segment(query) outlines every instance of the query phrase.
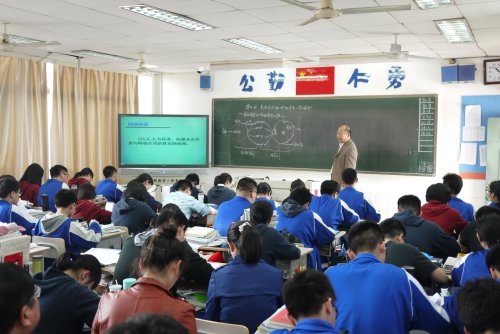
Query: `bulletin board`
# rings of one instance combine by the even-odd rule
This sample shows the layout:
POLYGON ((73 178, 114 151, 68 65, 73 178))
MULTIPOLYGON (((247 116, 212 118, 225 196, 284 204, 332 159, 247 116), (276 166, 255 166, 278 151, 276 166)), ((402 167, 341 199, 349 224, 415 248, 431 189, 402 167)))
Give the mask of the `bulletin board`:
POLYGON ((500 95, 483 95, 481 96, 463 96, 461 106, 461 121, 460 140, 461 144, 460 151, 459 170, 462 178, 469 179, 486 179, 486 170, 487 124, 488 118, 496 117, 500 117, 500 95))

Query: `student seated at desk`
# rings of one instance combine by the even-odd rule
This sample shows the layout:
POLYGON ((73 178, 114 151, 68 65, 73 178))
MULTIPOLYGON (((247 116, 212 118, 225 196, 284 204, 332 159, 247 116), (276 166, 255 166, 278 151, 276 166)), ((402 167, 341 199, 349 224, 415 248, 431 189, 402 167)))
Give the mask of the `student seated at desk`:
POLYGON ((406 242, 418 248, 419 250, 435 257, 446 259, 448 257, 455 257, 460 251, 460 247, 455 239, 447 234, 436 224, 420 217, 421 203, 420 199, 414 195, 404 195, 398 199, 398 213, 392 217, 404 224, 407 232, 406 242))
POLYGON ((191 196, 191 194, 193 187, 190 181, 186 180, 180 180, 176 183, 176 187, 175 191, 168 194, 165 199, 165 204, 173 203, 177 205, 182 211, 188 220, 194 212, 202 216, 205 216, 209 214, 215 213, 215 210, 191 196))
POLYGON ((95 203, 96 194, 93 186, 89 183, 85 183, 80 185, 77 192, 78 200, 75 210, 75 212, 71 218, 82 218, 89 223, 91 220, 95 220, 102 224, 107 224, 111 223, 111 212, 105 210, 100 206, 95 203))
POLYGON ((31 235, 32 230, 35 226, 37 219, 28 214, 26 210, 23 210, 17 206, 20 198, 20 191, 19 182, 12 176, 8 175, 0 176, 0 222, 5 223, 15 223, 20 226, 22 226, 25 230, 24 234, 31 235))
POLYGON ((347 329, 349 333, 394 334, 408 333, 411 329, 419 329, 434 334, 447 333, 449 326, 449 320, 445 311, 438 305, 432 302, 427 296, 418 281, 404 270, 389 264, 384 264, 385 256, 384 234, 376 222, 363 221, 353 225, 348 234, 350 245, 348 253, 352 261, 347 264, 330 267, 325 273, 335 288, 337 316, 336 329, 347 329))
MULTIPOLYGON (((302 187, 306 187, 304 182, 299 178, 291 182, 290 189, 290 193, 291 193, 296 189, 302 187)), ((282 205, 286 203, 288 201, 289 197, 287 197, 282 201, 282 205)))
MULTIPOLYGON (((491 299, 491 304, 488 305, 487 298, 482 300, 485 302, 480 305, 488 309, 494 309, 493 305, 497 305, 500 298, 500 290, 498 290, 500 285, 500 244, 490 249, 486 257, 486 263, 491 274, 491 278, 497 282, 497 286, 491 283, 477 283, 481 281, 487 282, 487 279, 473 280, 466 283, 464 287, 459 289, 450 296, 444 297, 444 307, 449 315, 452 322, 460 333, 464 333, 464 326, 459 316, 457 297, 461 290, 465 289, 466 290, 473 286, 477 289, 484 284, 491 286, 488 289, 493 296, 498 295, 491 299)), ((476 323, 484 322, 486 317, 483 316, 490 313, 481 307, 477 308, 476 309, 481 311, 477 314, 481 320, 476 323)), ((498 330, 500 330, 500 322, 498 318, 498 310, 495 314, 495 320, 498 325, 498 330)))
POLYGON ((353 210, 342 200, 337 198, 340 188, 338 182, 330 180, 326 180, 322 182, 320 190, 321 193, 321 197, 313 196, 309 208, 320 216, 325 224, 335 230, 339 230, 339 227, 346 229, 348 228, 360 220, 359 215, 353 210))
POLYGON ((272 190, 269 184, 265 182, 262 182, 257 185, 257 196, 255 200, 256 201, 266 201, 270 203, 274 211, 277 207, 278 206, 275 201, 271 199, 272 191, 272 190))
POLYGON ((90 221, 87 228, 77 221, 70 218, 74 213, 76 207, 77 197, 74 192, 68 189, 60 189, 55 196, 55 205, 57 209, 57 213, 49 213, 37 222, 33 232, 33 236, 41 236, 55 238, 61 238, 65 240, 66 251, 71 252, 76 254, 80 254, 82 250, 86 250, 95 247, 101 241, 102 235, 101 227, 97 221, 90 221))
POLYGON ((479 241, 477 237, 477 220, 484 216, 489 215, 493 215, 500 216, 500 210, 495 207, 483 206, 477 210, 475 216, 475 220, 469 223, 459 235, 458 242, 462 248, 462 251, 466 253, 479 251, 484 250, 479 241))
POLYGON ((207 287, 214 268, 204 259, 200 257, 198 253, 194 252, 185 239, 185 232, 188 222, 185 216, 179 208, 174 204, 167 204, 160 212, 159 216, 152 221, 150 229, 126 240, 120 253, 120 256, 115 268, 114 278, 120 285, 124 278, 140 278, 139 260, 142 247, 148 238, 157 234, 158 229, 164 226, 175 226, 178 231, 176 237, 182 244, 185 252, 181 278, 187 281, 193 281, 207 287))
POLYGON ((308 257, 308 268, 317 269, 321 269, 321 261, 318 246, 323 246, 331 244, 335 237, 335 231, 324 224, 321 218, 308 207, 312 196, 309 190, 303 187, 298 187, 290 195, 288 201, 277 209, 278 221, 276 229, 282 232, 289 233, 297 237, 302 244, 306 247, 313 248, 312 252, 308 257))
POLYGON ((116 203, 120 200, 125 189, 121 185, 117 184, 118 178, 118 170, 113 166, 108 166, 104 167, 103 172, 105 179, 98 182, 96 186, 96 194, 102 195, 108 199, 106 200, 116 203))
POLYGON ((450 199, 450 191, 448 187, 441 183, 436 183, 428 187, 426 193, 426 199, 427 203, 422 206, 421 211, 421 218, 434 222, 449 235, 456 239, 460 233, 468 223, 462 217, 458 211, 447 205, 450 199))
MULTIPOLYGON (((198 195, 203 193, 199 190, 197 186, 200 184, 200 180, 198 175, 195 173, 189 173, 184 179, 190 182, 192 187, 191 190, 191 195, 194 199, 198 200, 198 195)), ((171 186, 170 191, 170 192, 174 192, 177 191, 178 186, 177 188, 178 181, 171 186)))
POLYGON ((36 326, 40 319, 39 301, 38 300, 41 291, 39 287, 35 286, 33 280, 28 271, 27 271, 15 264, 9 263, 0 263, 0 312, 1 316, 0 325, 0 333, 5 334, 30 334, 36 326))
POLYGON ((61 165, 54 165, 50 170, 50 174, 51 178, 46 181, 40 188, 37 199, 37 204, 42 207, 42 202, 41 198, 42 194, 48 195, 48 206, 50 211, 56 212, 55 199, 55 194, 61 189, 70 189, 66 183, 68 179, 68 172, 67 168, 61 165))
POLYGON ((135 235, 146 230, 150 222, 157 214, 144 202, 146 190, 143 184, 142 184, 134 180, 128 183, 125 191, 121 199, 114 205, 111 219, 115 226, 124 226, 128 228, 128 232, 135 235))
POLYGON ((33 332, 35 334, 49 333, 54 334, 80 333, 85 325, 91 327, 97 310, 100 299, 98 295, 92 291, 99 284, 101 277, 101 267, 99 262, 93 255, 77 255, 69 253, 63 253, 52 266, 44 272, 36 274, 34 278, 36 284, 41 288, 42 292, 39 299, 41 316, 41 320, 33 332))
POLYGON ((249 208, 254 203, 257 191, 257 183, 252 178, 244 177, 239 180, 236 190, 236 197, 228 201, 224 202, 219 206, 217 216, 214 223, 214 229, 218 230, 221 236, 225 236, 231 223, 240 220, 244 212, 244 210, 249 208))
POLYGON ((488 189, 488 196, 491 202, 489 205, 490 207, 494 207, 498 209, 500 209, 500 202, 499 204, 500 198, 500 180, 496 180, 498 181, 493 181, 489 184, 488 189))
POLYGON ((78 189, 81 185, 86 184, 90 184, 93 179, 94 175, 93 171, 89 167, 85 167, 80 171, 76 173, 75 174, 68 182, 68 186, 72 189, 78 189))
POLYGON ((262 259, 273 266, 276 265, 276 260, 292 260, 300 258, 301 253, 299 248, 290 242, 274 228, 269 226, 273 213, 273 209, 270 203, 266 201, 256 201, 250 208, 250 221, 256 228, 260 237, 262 248, 262 259))
POLYGON ((484 250, 470 253, 460 258, 458 266, 452 270, 451 274, 454 285, 462 286, 467 282, 474 279, 490 277, 490 272, 485 260, 490 248, 491 248, 500 243, 500 217, 496 215, 489 215, 479 218, 477 226, 477 236, 484 250))
POLYGON ((20 184, 21 198, 23 200, 31 203, 35 206, 41 206, 41 203, 37 203, 37 199, 42 179, 44 174, 44 170, 38 163, 33 163, 29 165, 22 176, 19 181, 20 184))
POLYGON ((422 254, 416 247, 405 243, 406 229, 402 223, 394 219, 387 219, 382 222, 379 225, 384 234, 385 244, 386 250, 385 263, 392 264, 399 267, 409 266, 415 269, 413 276, 423 285, 431 280, 435 282, 444 284, 449 282, 448 277, 443 269, 439 267, 422 254))
POLYGON ((323 272, 312 270, 307 270, 295 274, 295 276, 286 282, 283 289, 283 296, 289 319, 295 327, 291 332, 285 329, 275 330, 270 333, 272 334, 340 334, 341 332, 334 328, 336 319, 336 312, 334 305, 336 299, 334 291, 330 282, 323 272))
POLYGON ((230 200, 236 196, 236 192, 230 189, 233 184, 233 180, 230 174, 226 173, 222 173, 214 178, 214 186, 208 191, 207 195, 207 199, 208 203, 215 204, 219 205, 224 202, 230 200))
POLYGON ((365 220, 369 220, 379 222, 381 217, 374 207, 372 203, 365 197, 364 193, 359 191, 355 189, 355 185, 358 181, 357 174, 356 170, 350 168, 346 168, 342 173, 342 181, 344 188, 340 191, 339 198, 345 202, 348 206, 358 214, 361 219, 365 220))
POLYGON ((136 179, 136 180, 144 185, 147 191, 145 195, 145 203, 149 205, 153 210, 155 212, 159 212, 162 207, 162 203, 158 201, 149 193, 149 189, 151 189, 154 184, 154 181, 150 174, 146 173, 141 173, 136 179))
POLYGON ((448 205, 458 211, 464 220, 471 223, 474 219, 474 210, 473 205, 462 200, 457 197, 462 189, 463 185, 463 181, 461 176, 457 174, 451 173, 447 173, 443 178, 443 184, 447 185, 450 191, 450 195, 451 197, 448 203, 448 205))
POLYGON ((181 267, 184 260, 184 247, 180 241, 176 239, 179 229, 172 223, 161 227, 156 234, 147 239, 141 251, 140 266, 142 277, 128 289, 103 295, 92 327, 92 334, 104 334, 109 327, 126 321, 129 317, 139 314, 148 313, 166 315, 171 316, 187 328, 190 334, 197 334, 194 307, 182 299, 174 297, 170 291, 176 282, 181 273, 181 267))
POLYGON ((254 333, 259 324, 275 312, 281 304, 281 290, 283 283, 281 271, 261 260, 262 249, 258 232, 247 222, 236 222, 231 225, 227 233, 229 247, 233 260, 226 265, 215 270, 212 274, 207 294, 207 302, 205 314, 207 320, 238 324, 248 327, 250 333, 254 333))

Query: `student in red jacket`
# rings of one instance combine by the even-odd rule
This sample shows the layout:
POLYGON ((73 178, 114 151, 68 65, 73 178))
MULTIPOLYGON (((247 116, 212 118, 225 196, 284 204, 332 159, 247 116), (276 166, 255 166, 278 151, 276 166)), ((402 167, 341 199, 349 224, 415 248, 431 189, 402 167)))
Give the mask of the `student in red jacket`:
POLYGON ((21 199, 33 203, 36 207, 38 194, 41 184, 44 173, 44 169, 37 163, 33 163, 27 167, 23 175, 19 181, 20 185, 21 199))
POLYGON ((433 222, 440 226, 447 234, 456 238, 468 223, 462 217, 458 211, 452 208, 447 204, 450 199, 450 192, 448 187, 444 184, 440 183, 436 183, 428 187, 426 194, 426 199, 427 203, 422 206, 421 211, 421 217, 425 219, 433 222))
POLYGON ((111 217, 112 213, 103 209, 99 205, 95 204, 96 193, 94 187, 89 183, 80 185, 78 189, 78 200, 75 211, 72 218, 84 218, 85 221, 89 222, 94 219, 98 221, 101 224, 107 224, 111 223, 111 217))
POLYGON ((68 181, 68 186, 72 189, 78 189, 81 185, 92 182, 94 175, 93 171, 88 167, 86 167, 81 170, 74 175, 73 178, 68 181))

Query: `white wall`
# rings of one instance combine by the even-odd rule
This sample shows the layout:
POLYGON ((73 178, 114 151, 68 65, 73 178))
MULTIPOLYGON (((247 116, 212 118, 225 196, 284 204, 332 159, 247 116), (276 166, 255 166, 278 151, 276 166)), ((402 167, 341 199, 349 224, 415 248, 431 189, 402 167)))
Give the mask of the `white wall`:
MULTIPOLYGON (((397 62, 354 65, 336 65, 335 96, 387 95, 406 94, 438 94, 438 121, 436 163, 436 177, 372 174, 360 174, 358 188, 369 196, 380 210, 383 217, 389 217, 395 212, 397 199, 404 194, 416 194, 424 204, 426 188, 432 183, 441 182, 441 177, 448 172, 458 172, 458 161, 460 145, 460 131, 461 97, 465 95, 500 95, 500 85, 483 86, 482 81, 482 60, 464 62, 477 64, 477 83, 441 84, 440 62, 427 61, 397 62), (406 73, 406 77, 402 82, 402 88, 395 90, 386 90, 388 70, 393 65, 402 66, 406 73), (357 90, 346 84, 356 66, 362 72, 371 73, 370 83, 366 84, 360 83, 357 90)), ((199 89, 199 76, 195 73, 165 75, 163 82, 163 114, 212 114, 212 98, 259 97, 295 97, 295 80, 287 80, 281 91, 275 92, 269 91, 266 84, 256 85, 253 93, 244 93, 238 85, 242 75, 252 73, 257 81, 262 80, 266 82, 269 69, 245 70, 213 71, 213 91, 203 91, 199 89)), ((255 177, 268 177, 279 180, 283 179, 292 180, 299 177, 303 179, 321 181, 329 178, 329 170, 324 172, 301 170, 252 169, 240 168, 217 168, 211 167, 208 171, 208 180, 212 180, 214 176, 224 171, 229 172, 232 176, 251 175, 255 177)), ((484 196, 485 181, 465 180, 461 196, 465 200, 473 203, 476 209, 485 203, 484 196)), ((295 69, 281 68, 276 70, 291 79, 295 77, 295 69)), ((332 155, 336 149, 336 143, 332 143, 332 155)), ((352 138, 356 141, 355 131, 352 138)))

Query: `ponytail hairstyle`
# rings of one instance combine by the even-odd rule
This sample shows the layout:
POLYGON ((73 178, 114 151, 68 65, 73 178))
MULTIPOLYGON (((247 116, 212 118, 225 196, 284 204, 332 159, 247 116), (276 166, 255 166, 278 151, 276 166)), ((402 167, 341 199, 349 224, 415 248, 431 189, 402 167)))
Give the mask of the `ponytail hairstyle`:
POLYGON ((86 167, 84 168, 78 172, 74 174, 74 178, 76 178, 85 176, 89 175, 93 180, 94 175, 93 171, 88 167, 86 167))
POLYGON ((244 263, 249 264, 257 263, 261 259, 262 253, 262 248, 259 234, 257 230, 247 221, 239 221, 231 224, 228 230, 227 237, 228 241, 235 245, 235 246, 239 251, 241 257, 244 263))
POLYGON ((60 255, 59 257, 52 265, 53 268, 62 271, 71 270, 76 272, 80 270, 90 270, 90 279, 92 283, 92 290, 96 288, 100 281, 102 273, 101 266, 97 258, 92 255, 79 254, 75 254, 67 252, 60 255))
POLYGON ((162 271, 172 262, 178 260, 184 260, 184 248, 183 243, 176 239, 177 231, 177 227, 173 224, 163 224, 157 228, 157 233, 148 238, 142 248, 141 253, 141 259, 143 268, 157 273, 162 271))

